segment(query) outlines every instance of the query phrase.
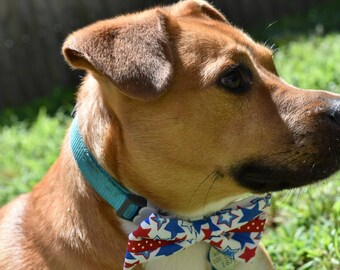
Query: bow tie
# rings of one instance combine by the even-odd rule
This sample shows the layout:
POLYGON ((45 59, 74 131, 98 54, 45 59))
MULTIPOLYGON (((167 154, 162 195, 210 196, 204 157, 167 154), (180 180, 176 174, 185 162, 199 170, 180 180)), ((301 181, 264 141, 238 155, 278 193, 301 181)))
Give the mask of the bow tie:
POLYGON ((261 237, 267 215, 266 211, 269 207, 270 203, 270 193, 265 196, 259 197, 253 196, 235 203, 209 217, 191 222, 163 216, 156 214, 152 214, 146 219, 141 224, 136 230, 129 235, 128 244, 124 266, 125 270, 130 269, 139 264, 164 256, 169 256, 186 248, 200 241, 205 241, 225 255, 237 261, 249 262, 255 255, 256 249, 261 237))

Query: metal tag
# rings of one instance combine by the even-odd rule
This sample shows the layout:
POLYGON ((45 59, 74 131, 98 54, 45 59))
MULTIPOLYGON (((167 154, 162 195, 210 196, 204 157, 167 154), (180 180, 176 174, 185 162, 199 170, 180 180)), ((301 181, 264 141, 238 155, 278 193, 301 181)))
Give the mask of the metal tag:
POLYGON ((209 253, 209 260, 212 266, 212 270, 234 270, 239 264, 239 262, 237 262, 229 257, 223 254, 213 247, 211 247, 209 253))

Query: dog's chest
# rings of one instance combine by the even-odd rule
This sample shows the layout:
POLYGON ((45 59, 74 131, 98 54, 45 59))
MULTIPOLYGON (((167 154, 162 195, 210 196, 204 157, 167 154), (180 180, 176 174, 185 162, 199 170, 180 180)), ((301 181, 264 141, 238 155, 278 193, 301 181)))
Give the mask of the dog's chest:
POLYGON ((210 270, 211 266, 208 260, 208 253, 210 248, 209 244, 202 242, 196 244, 180 252, 174 254, 168 257, 159 258, 159 259, 145 263, 142 267, 146 270, 160 270, 158 269, 167 270, 185 269, 188 270, 210 270))

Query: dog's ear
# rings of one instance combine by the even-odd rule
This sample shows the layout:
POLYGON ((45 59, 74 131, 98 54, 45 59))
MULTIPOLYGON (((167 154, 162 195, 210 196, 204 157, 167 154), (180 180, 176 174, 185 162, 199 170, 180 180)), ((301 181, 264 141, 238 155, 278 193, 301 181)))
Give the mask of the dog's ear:
POLYGON ((207 2, 203 0, 186 0, 175 4, 176 9, 175 7, 172 11, 173 16, 204 16, 214 20, 221 21, 227 23, 229 23, 223 14, 207 2))
POLYGON ((154 11, 131 16, 125 16, 99 22, 79 30, 71 34, 64 43, 62 51, 66 60, 73 68, 84 69, 109 78, 114 85, 124 93, 133 98, 146 101, 158 98, 165 91, 173 72, 171 48, 167 31, 167 17, 159 11, 154 11))

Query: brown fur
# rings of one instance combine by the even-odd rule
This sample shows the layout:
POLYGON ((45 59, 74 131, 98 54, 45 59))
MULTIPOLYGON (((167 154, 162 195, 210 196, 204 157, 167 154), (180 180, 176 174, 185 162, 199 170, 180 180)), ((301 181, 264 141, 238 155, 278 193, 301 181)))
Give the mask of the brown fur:
MULTIPOLYGON (((88 73, 77 95, 77 113, 81 132, 89 148, 104 168, 127 188, 147 198, 161 208, 177 215, 187 216, 194 211, 204 210, 205 205, 226 198, 249 192, 249 188, 235 180, 229 169, 252 157, 273 155, 273 159, 284 158, 296 150, 313 156, 322 147, 314 145, 321 141, 319 134, 320 127, 314 121, 322 118, 327 108, 327 100, 336 100, 338 96, 323 92, 305 91, 286 84, 277 76, 270 50, 252 40, 243 32, 229 24, 222 14, 203 1, 192 1, 188 0, 166 8, 158 7, 141 13, 133 14, 99 22, 72 33, 65 42, 63 52, 67 61, 75 68, 87 69, 88 73), (240 62, 253 73, 253 88, 245 94, 236 94, 216 86, 215 82, 226 68, 240 62), (302 136, 308 132, 316 132, 315 136, 302 136)), ((127 240, 115 211, 91 189, 81 175, 71 153, 67 134, 58 159, 43 179, 31 193, 21 196, 0 210, 0 269, 121 269, 127 240)), ((303 156, 288 165, 295 170, 303 161, 303 156)))

